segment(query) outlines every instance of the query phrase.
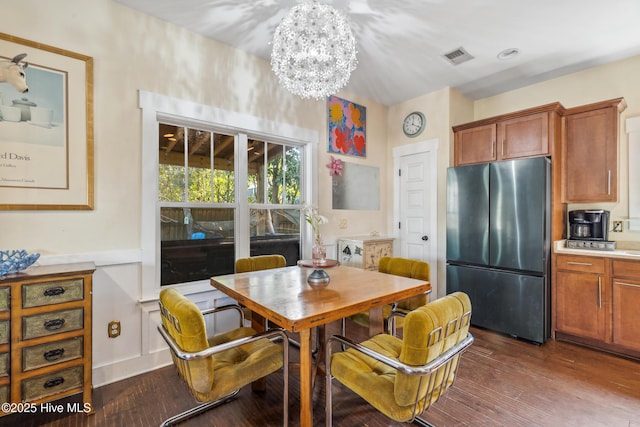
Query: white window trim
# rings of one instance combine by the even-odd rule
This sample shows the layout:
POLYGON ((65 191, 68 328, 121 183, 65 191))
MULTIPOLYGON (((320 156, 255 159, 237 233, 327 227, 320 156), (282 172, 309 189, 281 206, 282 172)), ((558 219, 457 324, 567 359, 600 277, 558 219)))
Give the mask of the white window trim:
MULTIPOLYGON (((291 142, 297 144, 310 144, 310 149, 303 150, 303 173, 301 185, 304 194, 310 195, 312 202, 317 201, 317 184, 313 177, 317 175, 317 156, 319 136, 318 131, 272 121, 245 114, 234 112, 141 90, 139 94, 139 107, 142 111, 142 142, 141 171, 142 175, 141 202, 141 244, 142 248, 141 265, 141 301, 157 300, 160 290, 160 228, 156 222, 157 192, 148 190, 158 188, 158 125, 163 117, 174 117, 183 123, 218 128, 222 131, 246 134, 235 139, 237 147, 242 153, 243 138, 245 149, 247 144, 246 135, 275 142, 291 142)), ((212 291, 208 280, 178 286, 186 293, 212 291)), ((246 162, 240 162, 240 156, 236 156, 236 169, 238 173, 247 172, 246 162)), ((241 207, 236 214, 240 215, 249 215, 241 207)), ((240 243, 245 236, 235 234, 240 243)), ((235 196, 240 197, 242 191, 237 188, 235 196)), ((306 227, 301 230, 303 234, 307 232, 306 227)))

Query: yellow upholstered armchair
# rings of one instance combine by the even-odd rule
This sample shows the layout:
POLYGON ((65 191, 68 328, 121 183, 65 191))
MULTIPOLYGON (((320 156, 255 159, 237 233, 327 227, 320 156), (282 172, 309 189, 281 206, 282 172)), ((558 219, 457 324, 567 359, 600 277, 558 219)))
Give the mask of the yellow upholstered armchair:
MULTIPOLYGON (((430 279, 430 268, 428 263, 421 261, 398 257, 382 257, 379 262, 378 271, 383 273, 429 281, 430 279)), ((383 316, 387 324, 386 326, 388 331, 395 335, 395 328, 401 328, 403 324, 402 316, 392 316, 392 314, 397 312, 405 314, 415 309, 424 305, 428 302, 428 292, 405 300, 400 301, 392 305, 387 305, 383 306, 383 316)), ((348 317, 351 320, 360 326, 369 327, 369 312, 365 311, 348 317)), ((342 318, 341 334, 346 336, 346 319, 342 318)))
POLYGON ((284 256, 275 254, 277 255, 261 255, 250 257, 237 259, 235 265, 235 272, 238 273, 263 270, 286 267, 286 260, 284 256))
POLYGON ((327 340, 326 364, 328 371, 326 378, 326 426, 332 426, 332 379, 335 379, 360 396, 379 411, 397 422, 414 422, 421 425, 430 425, 418 417, 444 394, 454 381, 461 353, 472 344, 473 338, 469 331, 471 304, 468 296, 461 292, 456 292, 414 310, 406 315, 402 338, 386 334, 380 334, 358 344, 342 336, 334 335, 327 340), (336 343, 346 347, 345 351, 333 352, 336 343))
POLYGON ((207 337, 204 316, 229 309, 238 309, 242 323, 241 311, 238 305, 233 305, 202 311, 191 301, 180 294, 173 287, 160 291, 160 307, 162 323, 157 327, 160 333, 169 346, 173 360, 179 373, 196 399, 203 403, 191 409, 166 420, 161 426, 171 425, 220 405, 234 398, 241 388, 280 369, 284 369, 284 381, 283 408, 284 426, 288 425, 288 343, 286 334, 280 329, 275 329, 259 334, 249 327, 240 327, 213 337, 207 337), (283 345, 273 343, 282 339, 283 345))
MULTIPOLYGON (((235 273, 241 273, 264 270, 286 267, 286 259, 284 256, 277 254, 271 255, 259 255, 251 257, 241 258, 237 259, 235 263, 235 273)), ((244 316, 247 320, 251 320, 252 311, 242 305, 244 316)))

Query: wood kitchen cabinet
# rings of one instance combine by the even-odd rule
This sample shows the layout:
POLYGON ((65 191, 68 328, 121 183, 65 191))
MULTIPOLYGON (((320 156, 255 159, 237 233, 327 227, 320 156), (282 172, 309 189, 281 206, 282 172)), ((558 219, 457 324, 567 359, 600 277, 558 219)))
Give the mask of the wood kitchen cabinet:
POLYGON ((538 156, 548 156, 552 154, 551 140, 553 141, 560 123, 559 112, 562 108, 559 103, 544 106, 453 127, 454 135, 454 156, 455 166, 538 156))
POLYGON ((640 262, 624 260, 613 260, 612 275, 612 344, 620 346, 640 352, 640 262))
POLYGON ((640 281, 640 261, 601 256, 584 256, 564 254, 557 254, 554 286, 555 304, 555 338, 583 344, 620 354, 640 358, 640 281))
POLYGON ((496 142, 497 129, 495 124, 490 124, 461 130, 455 133, 455 138, 454 145, 456 165, 462 165, 491 162, 496 160, 495 140, 496 142))
POLYGON ((565 142, 563 152, 563 202, 570 203, 593 202, 618 202, 618 153, 619 115, 627 107, 623 98, 616 99, 578 107, 566 110, 565 115, 565 142))
MULTIPOLYGON (((76 409, 92 413, 92 275, 95 269, 92 263, 70 264, 32 267, 22 272, 5 276, 0 281, 0 403, 17 403, 24 402, 38 404, 78 393, 83 393, 82 404, 76 409)), ((3 408, 0 415, 7 415, 3 408)))
POLYGON ((606 267, 604 258, 576 256, 570 255, 557 255, 556 260, 557 269, 555 285, 556 321, 556 330, 562 332, 603 341, 605 340, 605 330, 606 310, 604 305, 605 299, 606 267))

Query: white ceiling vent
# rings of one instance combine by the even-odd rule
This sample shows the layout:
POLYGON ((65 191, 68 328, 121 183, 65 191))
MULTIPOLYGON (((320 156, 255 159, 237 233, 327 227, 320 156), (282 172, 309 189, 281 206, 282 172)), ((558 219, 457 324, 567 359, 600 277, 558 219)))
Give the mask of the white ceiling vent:
POLYGON ((447 61, 453 65, 458 65, 462 63, 466 62, 474 58, 473 56, 466 51, 462 46, 452 51, 442 55, 447 61))

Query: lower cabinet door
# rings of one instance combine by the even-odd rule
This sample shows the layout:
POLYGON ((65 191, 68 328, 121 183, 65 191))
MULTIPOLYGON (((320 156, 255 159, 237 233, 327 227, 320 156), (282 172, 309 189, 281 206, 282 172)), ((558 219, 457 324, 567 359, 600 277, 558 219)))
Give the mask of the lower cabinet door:
POLYGON ((604 285, 602 275, 558 271, 557 275, 556 292, 556 327, 558 331, 582 337, 604 340, 605 336, 605 312, 603 302, 604 285))
POLYGON ((613 318, 613 343, 633 350, 640 351, 640 309, 640 281, 634 281, 626 279, 618 279, 614 278, 613 283, 612 305, 613 318))

